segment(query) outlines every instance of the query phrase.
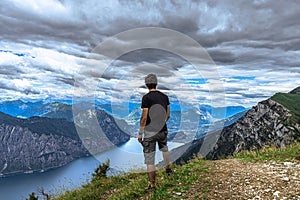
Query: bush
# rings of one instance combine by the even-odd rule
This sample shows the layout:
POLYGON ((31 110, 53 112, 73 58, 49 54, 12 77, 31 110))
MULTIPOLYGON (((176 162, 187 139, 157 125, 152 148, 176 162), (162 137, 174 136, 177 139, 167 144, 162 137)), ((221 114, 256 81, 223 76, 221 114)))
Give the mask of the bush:
POLYGON ((110 164, 110 160, 109 159, 107 160, 100 165, 95 169, 93 174, 92 175, 92 181, 99 180, 97 179, 107 178, 107 172, 109 169, 110 164))
POLYGON ((30 197, 25 199, 27 200, 38 200, 38 197, 36 197, 34 192, 33 192, 28 196, 30 197))

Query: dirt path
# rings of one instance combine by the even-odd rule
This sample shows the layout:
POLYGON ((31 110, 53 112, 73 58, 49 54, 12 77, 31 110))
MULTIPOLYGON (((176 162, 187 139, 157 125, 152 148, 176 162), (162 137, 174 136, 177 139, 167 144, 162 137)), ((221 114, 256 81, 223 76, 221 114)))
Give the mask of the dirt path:
POLYGON ((228 159, 226 160, 210 161, 204 164, 210 166, 209 172, 206 174, 201 174, 202 178, 191 186, 191 188, 187 194, 183 199, 247 199, 293 199, 300 200, 300 161, 290 162, 282 162, 282 163, 270 161, 262 162, 247 162, 236 159, 228 159))

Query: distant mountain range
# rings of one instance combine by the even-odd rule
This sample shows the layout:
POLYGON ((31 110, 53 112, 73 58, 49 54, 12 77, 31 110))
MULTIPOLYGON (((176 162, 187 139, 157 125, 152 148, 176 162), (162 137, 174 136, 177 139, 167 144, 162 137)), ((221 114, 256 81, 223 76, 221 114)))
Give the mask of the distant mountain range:
MULTIPOLYGON (((27 102, 18 100, 0 102, 0 176, 29 172, 42 171, 64 165, 77 158, 106 150, 110 148, 114 145, 119 145, 129 140, 130 136, 136 137, 141 111, 139 104, 131 104, 127 109, 124 105, 94 104, 83 102, 73 105, 60 102, 51 102, 47 101, 27 102), (97 127, 84 120, 92 117, 96 118, 98 123, 105 134, 105 138, 98 136, 97 127), (74 106, 80 110, 74 118, 73 113, 74 106), (78 135, 78 131, 85 134, 78 135)), ((169 131, 169 140, 185 143, 202 137, 212 126, 216 129, 218 129, 231 124, 243 115, 246 108, 238 106, 234 106, 226 108, 216 108, 206 105, 201 105, 198 110, 193 108, 181 110, 173 109, 171 113, 171 117, 168 123, 169 131), (224 113, 224 109, 227 109, 227 118, 222 117, 220 113, 224 113)))
POLYGON ((300 141, 300 87, 299 87, 288 93, 278 93, 270 98, 259 103, 244 114, 240 119, 228 126, 218 131, 208 133, 205 137, 195 140, 176 150, 172 153, 175 155, 180 151, 186 152, 175 162, 187 161, 196 154, 204 156, 208 159, 218 159, 235 154, 244 150, 250 150, 259 149, 268 146, 272 146, 283 147, 295 141, 300 141))
POLYGON ((33 115, 31 114, 33 110, 37 109, 36 108, 44 106, 46 104, 42 101, 32 102, 24 102, 20 100, 16 100, 14 101, 5 101, 0 103, 0 112, 2 112, 16 117, 19 116, 24 117, 39 116, 44 113, 47 112, 38 108, 33 115))
MULTIPOLYGON (((188 135, 191 139, 200 137, 205 133, 206 133, 211 124, 217 121, 218 126, 223 122, 232 118, 240 117, 247 109, 241 106, 237 106, 219 107, 215 108, 208 105, 200 105, 198 109, 185 105, 184 109, 180 110, 181 107, 175 105, 171 112, 171 117, 168 123, 169 132, 174 135, 178 132, 183 132, 188 135), (239 116, 235 114, 240 113, 239 116)), ((24 102, 20 100, 15 101, 6 101, 0 103, 0 111, 13 116, 21 118, 28 118, 34 116, 53 118, 63 118, 71 122, 73 121, 72 105, 59 102, 40 101, 34 102, 24 102)), ((141 114, 140 104, 132 103, 128 105, 102 104, 92 104, 88 102, 82 102, 75 105, 83 110, 93 107, 96 111, 102 110, 114 117, 115 120, 122 130, 134 137, 138 131, 139 121, 141 114)))
MULTIPOLYGON (((54 112, 64 112, 64 110, 70 110, 72 102, 68 101, 64 101, 60 102, 56 101, 55 102, 47 101, 34 101, 36 102, 17 100, 12 101, 6 101, 0 102, 0 112, 1 112, 17 117, 26 118, 34 116, 43 116, 60 115, 54 112), (62 102, 68 102, 67 104, 62 102)), ((190 110, 197 112, 205 113, 209 114, 211 118, 220 119, 227 118, 236 114, 237 113, 242 112, 249 109, 242 106, 213 107, 209 105, 200 105, 198 109, 196 109, 187 105, 183 106, 182 110, 180 106, 172 105, 171 107, 171 111, 187 112, 190 110)), ((98 104, 94 104, 96 110, 104 110, 108 113, 116 118, 125 118, 132 113, 136 112, 137 109, 140 110, 140 104, 136 103, 124 104, 98 104)), ((88 106, 89 107, 91 103, 87 102, 82 102, 80 106, 84 107, 88 106)), ((61 115, 66 115, 67 118, 70 118, 70 113, 65 113, 61 115)))

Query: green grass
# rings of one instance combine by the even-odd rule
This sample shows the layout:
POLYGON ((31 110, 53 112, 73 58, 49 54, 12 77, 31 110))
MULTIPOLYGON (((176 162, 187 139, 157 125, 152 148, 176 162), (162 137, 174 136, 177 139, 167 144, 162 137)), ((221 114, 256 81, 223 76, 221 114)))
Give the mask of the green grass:
MULTIPOLYGON (((195 158, 187 164, 182 166, 173 166, 174 173, 170 176, 167 175, 163 169, 157 171, 157 188, 155 192, 145 193, 145 189, 148 185, 148 177, 146 172, 138 173, 134 172, 122 175, 114 176, 107 178, 98 179, 80 188, 73 191, 69 191, 55 198, 58 200, 85 200, 108 199, 113 200, 137 199, 146 195, 150 199, 182 199, 182 196, 178 196, 173 193, 186 193, 190 188, 191 184, 200 181, 202 177, 201 174, 208 173, 208 167, 204 165, 206 161, 195 158)), ((208 188, 199 188, 203 191, 208 191, 208 188)))
MULTIPOLYGON (((136 187, 136 184, 140 184, 144 185, 145 184, 147 180, 145 179, 146 175, 146 173, 142 174, 130 173, 132 174, 128 174, 99 179, 95 181, 85 185, 78 189, 72 191, 68 191, 64 194, 56 198, 56 199, 63 200, 69 200, 74 199, 78 200, 83 199, 81 200, 87 199, 85 200, 101 199, 102 196, 106 194, 106 192, 117 190, 119 190, 124 187, 130 185, 131 185, 132 189, 136 187)), ((131 196, 134 196, 137 191, 132 191, 131 196)))
POLYGON ((285 107, 290 110, 293 116, 292 117, 292 121, 298 123, 300 122, 300 95, 296 94, 282 93, 276 93, 275 95, 271 97, 271 99, 281 104, 285 107))
POLYGON ((254 151, 244 151, 232 157, 234 158, 238 158, 243 159, 247 161, 261 161, 270 160, 283 162, 284 161, 291 161, 295 159, 299 154, 300 156, 300 142, 296 142, 284 148, 269 147, 254 151))
MULTIPOLYGON (((148 185, 148 177, 146 172, 133 172, 121 175, 104 178, 95 179, 91 182, 73 191, 67 191, 63 194, 54 198, 57 200, 94 200, 105 199, 114 200, 141 199, 139 198, 156 200, 165 199, 184 199, 185 196, 194 195, 196 199, 200 195, 201 199, 205 199, 206 194, 212 189, 207 185, 203 185, 205 179, 203 178, 208 176, 210 172, 210 164, 207 162, 214 162, 195 158, 185 165, 179 166, 173 166, 174 173, 168 177, 163 169, 157 170, 157 187, 156 191, 145 193, 145 189, 148 185), (200 193, 194 194, 190 194, 190 189, 196 190, 200 193)), ((284 148, 280 148, 270 147, 255 151, 248 151, 242 152, 232 157, 235 158, 253 162, 259 162, 269 160, 281 162, 294 160, 298 156, 300 155, 300 142, 296 142, 284 148)))

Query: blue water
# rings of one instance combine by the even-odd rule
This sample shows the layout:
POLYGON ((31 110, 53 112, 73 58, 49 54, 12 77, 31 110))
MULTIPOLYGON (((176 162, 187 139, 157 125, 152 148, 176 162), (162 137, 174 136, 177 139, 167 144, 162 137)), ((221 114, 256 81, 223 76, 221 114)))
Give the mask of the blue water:
MULTIPOLYGON (((120 171, 125 172, 145 168, 142 151, 142 146, 138 143, 136 138, 131 138, 128 142, 121 146, 102 153, 94 157, 93 156, 79 159, 74 161, 67 165, 59 168, 41 173, 18 175, 4 178, 0 178, 0 200, 24 200, 29 197, 30 192, 37 192, 39 188, 44 188, 45 192, 52 194, 58 194, 76 188, 89 181, 94 170, 100 163, 110 158, 110 166, 113 168, 112 173, 116 173, 116 171, 120 171)), ((174 143, 170 142, 169 145, 170 149, 180 146, 180 143, 174 143)), ((156 157, 156 162, 162 161, 162 157, 160 152, 157 152, 156 157)))

